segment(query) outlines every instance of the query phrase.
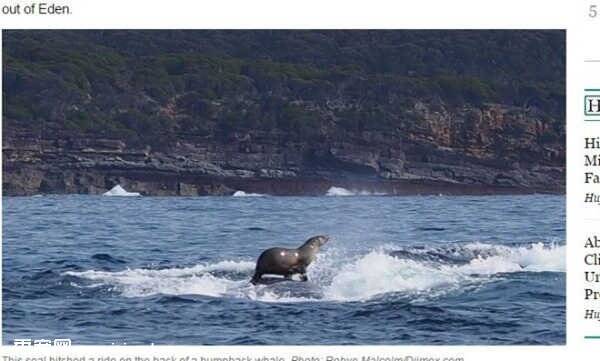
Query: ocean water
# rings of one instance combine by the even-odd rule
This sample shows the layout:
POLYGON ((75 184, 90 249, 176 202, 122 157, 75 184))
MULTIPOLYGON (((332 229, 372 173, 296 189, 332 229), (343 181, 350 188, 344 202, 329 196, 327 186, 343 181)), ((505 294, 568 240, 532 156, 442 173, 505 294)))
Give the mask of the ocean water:
MULTIPOLYGON (((3 198, 3 344, 11 344, 15 338, 71 338, 73 344, 298 344, 565 344, 565 196, 536 195, 522 196, 432 196, 392 197, 371 195, 327 197, 267 197, 240 192, 237 197, 197 197, 193 198, 151 197, 55 196, 3 198), (257 255, 272 246, 298 247, 310 236, 327 233, 332 239, 309 268, 309 282, 290 281, 256 286, 249 284, 257 255)), ((350 195, 346 192, 329 193, 333 195, 350 195)))

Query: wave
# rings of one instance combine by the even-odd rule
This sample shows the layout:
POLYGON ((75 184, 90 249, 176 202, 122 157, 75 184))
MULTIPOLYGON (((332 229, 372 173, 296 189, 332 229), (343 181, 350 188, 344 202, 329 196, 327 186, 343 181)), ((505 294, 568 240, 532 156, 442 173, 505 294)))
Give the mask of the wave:
POLYGON ((490 280, 491 276, 517 272, 565 272, 565 246, 548 246, 541 243, 515 247, 489 245, 476 243, 454 248, 452 252, 456 258, 452 259, 446 255, 440 256, 439 249, 430 250, 422 249, 412 252, 402 252, 406 257, 399 257, 397 253, 386 251, 382 249, 373 251, 342 268, 334 277, 325 291, 325 298, 344 301, 353 300, 364 300, 380 295, 399 292, 408 293, 421 293, 425 291, 442 291, 446 292, 490 280), (472 256, 467 262, 462 259, 472 256))
POLYGON ((514 272, 565 272, 565 246, 561 245, 537 243, 511 246, 505 246, 480 243, 459 244, 453 244, 435 247, 409 247, 398 249, 383 247, 349 257, 346 250, 332 248, 322 253, 309 269, 309 282, 281 282, 276 284, 252 286, 249 281, 255 266, 254 261, 224 261, 184 268, 154 269, 131 269, 115 272, 89 270, 80 272, 74 271, 64 272, 64 276, 76 277, 76 287, 94 287, 103 286, 126 297, 142 297, 158 295, 180 296, 189 295, 242 298, 266 302, 314 302, 318 301, 341 302, 365 301, 392 294, 397 294, 410 297, 423 295, 435 297, 454 291, 467 291, 472 287, 503 278, 514 272))
POLYGON ((239 190, 235 192, 234 192, 232 196, 235 197, 261 197, 266 196, 265 194, 255 193, 247 193, 243 191, 239 190))
POLYGON ((96 254, 93 254, 91 258, 95 260, 101 261, 105 261, 111 263, 126 263, 125 261, 105 253, 100 253, 96 254))
POLYGON ((129 192, 127 191, 119 185, 115 185, 112 189, 104 193, 103 192, 103 196, 141 196, 141 194, 137 192, 129 192))
POLYGON ((235 288, 239 282, 231 279, 231 275, 227 277, 219 276, 218 273, 240 273, 245 275, 254 269, 255 262, 222 261, 214 264, 198 265, 186 268, 174 268, 158 270, 148 269, 131 269, 115 272, 90 270, 81 272, 71 271, 65 272, 64 275, 85 279, 94 282, 91 286, 105 285, 109 286, 111 290, 120 292, 124 297, 144 297, 158 294, 171 295, 191 295, 220 296, 226 295, 231 290, 235 288))
POLYGON ((333 186, 328 189, 328 190, 325 195, 328 196, 358 196, 381 195, 386 195, 386 193, 373 192, 361 190, 349 190, 345 188, 333 186))

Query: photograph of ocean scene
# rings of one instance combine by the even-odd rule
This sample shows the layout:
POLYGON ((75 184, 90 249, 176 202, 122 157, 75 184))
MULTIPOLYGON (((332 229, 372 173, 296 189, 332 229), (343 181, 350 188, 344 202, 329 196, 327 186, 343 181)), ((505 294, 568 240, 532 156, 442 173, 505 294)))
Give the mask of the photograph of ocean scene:
POLYGON ((67 339, 75 345, 564 345, 566 341, 565 310, 565 31, 559 30, 7 30, 3 31, 2 343, 10 346, 18 339, 67 339))

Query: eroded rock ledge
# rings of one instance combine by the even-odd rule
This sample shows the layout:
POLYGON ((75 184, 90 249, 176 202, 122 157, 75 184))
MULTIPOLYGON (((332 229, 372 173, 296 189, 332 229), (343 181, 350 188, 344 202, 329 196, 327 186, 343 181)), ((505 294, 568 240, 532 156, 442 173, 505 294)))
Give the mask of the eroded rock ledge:
POLYGON ((565 179, 563 134, 554 134, 534 111, 495 104, 478 108, 465 108, 458 111, 432 111, 429 105, 416 103, 413 110, 420 121, 418 125, 391 133, 372 131, 349 133, 324 129, 319 142, 301 142, 290 140, 279 132, 252 131, 240 133, 233 132, 225 139, 208 138, 204 139, 182 138, 168 147, 154 150, 151 144, 132 146, 118 139, 85 138, 63 132, 58 135, 44 135, 17 129, 5 129, 3 149, 3 189, 5 195, 29 195, 41 193, 68 193, 101 194, 116 184, 145 195, 230 195, 237 190, 278 195, 322 195, 332 186, 390 194, 466 194, 564 192, 565 179), (547 142, 549 136, 558 141, 547 142))

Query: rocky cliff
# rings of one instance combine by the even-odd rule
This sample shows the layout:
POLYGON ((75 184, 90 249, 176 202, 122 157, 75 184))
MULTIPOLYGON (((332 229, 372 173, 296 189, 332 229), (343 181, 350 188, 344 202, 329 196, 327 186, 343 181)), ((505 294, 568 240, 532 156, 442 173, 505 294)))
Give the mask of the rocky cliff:
POLYGON ((43 193, 101 193, 117 184, 146 195, 228 195, 237 190, 273 194, 323 194, 331 186, 394 194, 434 193, 563 192, 565 181, 564 72, 564 32, 547 31, 395 31, 322 31, 146 32, 98 31, 4 31, 3 194, 24 195, 43 193))

